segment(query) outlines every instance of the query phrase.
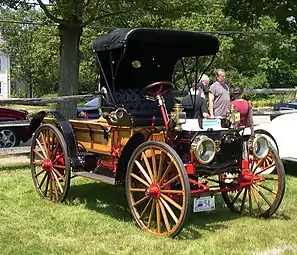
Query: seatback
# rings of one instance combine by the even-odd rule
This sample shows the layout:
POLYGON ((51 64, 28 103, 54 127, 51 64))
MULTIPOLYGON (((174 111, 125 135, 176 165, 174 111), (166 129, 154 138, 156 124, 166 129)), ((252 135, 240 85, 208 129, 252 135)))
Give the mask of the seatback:
MULTIPOLYGON (((126 89, 120 89, 115 92, 114 100, 116 105, 119 107, 123 106, 128 112, 131 115, 134 126, 144 126, 151 125, 153 117, 155 117, 156 123, 158 125, 162 125, 163 121, 160 109, 157 101, 151 101, 146 99, 140 94, 140 90, 138 89, 124 88, 126 89)), ((169 92, 169 94, 164 95, 164 98, 166 105, 168 113, 172 111, 175 101, 173 96, 169 92)), ((102 105, 102 109, 108 112, 112 111, 112 108, 108 108, 107 109, 108 105, 104 99, 102 105)), ((108 102, 111 102, 110 98, 108 102)), ((117 108, 115 106, 114 110, 117 108)))

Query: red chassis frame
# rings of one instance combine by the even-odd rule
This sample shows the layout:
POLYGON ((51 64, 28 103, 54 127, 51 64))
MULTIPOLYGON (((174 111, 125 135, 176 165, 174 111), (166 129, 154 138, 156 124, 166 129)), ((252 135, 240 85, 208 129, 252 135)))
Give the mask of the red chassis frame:
MULTIPOLYGON (((238 182, 224 183, 225 188, 217 187, 218 185, 210 186, 198 180, 191 178, 190 176, 195 174, 195 170, 197 166, 195 163, 189 163, 185 165, 186 172, 188 176, 189 181, 191 185, 191 196, 196 197, 202 194, 205 195, 213 195, 217 193, 228 192, 235 192, 256 183, 265 181, 265 179, 260 177, 256 175, 250 170, 249 165, 254 164, 255 160, 249 161, 251 155, 249 150, 247 150, 247 159, 242 159, 241 169, 238 173, 238 182), (194 189, 193 186, 198 187, 194 189)), ((157 95, 156 98, 157 98, 164 123, 166 131, 166 140, 169 145, 173 146, 173 142, 174 132, 171 132, 168 124, 169 122, 169 118, 164 100, 163 99, 162 95, 157 95)), ((201 177, 207 181, 211 181, 218 184, 221 182, 217 180, 210 179, 205 175, 201 177)), ((195 155, 190 151, 191 162, 194 162, 195 155)), ((267 169, 262 169, 261 172, 263 172, 267 169)), ((166 183, 166 180, 163 181, 166 183)))
MULTIPOLYGON (((218 184, 223 183, 218 180, 210 179, 206 174, 200 177, 205 182, 197 180, 197 178, 195 170, 198 165, 194 163, 189 163, 185 165, 186 172, 188 176, 189 182, 191 185, 191 196, 196 197, 200 195, 213 195, 217 193, 228 192, 237 192, 242 189, 253 184, 260 182, 265 181, 265 179, 253 174, 253 172, 249 169, 249 165, 253 164, 253 160, 251 161, 243 158, 241 166, 242 171, 238 171, 238 182, 232 182, 230 183, 224 182, 224 187, 218 184), (213 185, 208 185, 207 182, 211 182, 216 183, 213 185), (195 179, 191 176, 195 175, 195 179)), ((111 147, 110 154, 112 158, 112 162, 102 159, 96 164, 112 169, 115 177, 118 165, 118 162, 121 155, 122 148, 119 139, 119 133, 118 129, 113 131, 114 142, 111 147)), ((157 94, 156 97, 158 101, 160 109, 164 123, 166 134, 165 141, 171 146, 173 146, 173 139, 176 134, 175 131, 172 131, 169 126, 169 118, 164 100, 162 94, 157 94)), ((191 162, 194 162, 195 155, 191 151, 190 153, 191 162)), ((155 129, 154 119, 152 119, 151 128, 155 129)), ((250 153, 251 152, 247 151, 247 158, 250 159, 250 153)), ((170 184, 167 188, 170 189, 170 184)), ((175 196, 172 193, 171 196, 175 196)), ((166 180, 163 181, 166 183, 166 180)), ((168 177, 170 178, 170 174, 168 177)))

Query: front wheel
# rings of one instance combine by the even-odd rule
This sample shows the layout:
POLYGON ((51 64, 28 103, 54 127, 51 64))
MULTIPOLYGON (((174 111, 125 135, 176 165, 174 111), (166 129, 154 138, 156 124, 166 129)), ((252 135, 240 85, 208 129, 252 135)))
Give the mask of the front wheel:
POLYGON ((55 202, 61 202, 66 198, 70 183, 70 163, 68 155, 67 146, 63 136, 58 128, 57 128, 51 124, 42 124, 36 131, 32 140, 30 160, 32 177, 36 189, 39 195, 43 198, 45 198, 55 202))
POLYGON ((240 171, 232 176, 223 174, 220 175, 220 182, 221 188, 235 187, 237 184, 237 188, 232 191, 222 193, 223 198, 228 208, 232 211, 242 214, 248 214, 252 216, 257 216, 267 218, 275 213, 282 201, 285 190, 285 172, 283 164, 275 149, 271 147, 267 157, 261 159, 257 159, 251 155, 249 160, 248 169, 244 169, 240 171), (243 185, 246 180, 250 181, 250 185, 246 185, 240 189, 240 185, 243 185))
POLYGON ((155 141, 149 141, 142 144, 136 148, 128 164, 126 176, 126 193, 130 209, 138 225, 143 229, 154 235, 167 236, 173 237, 179 234, 185 223, 191 199, 189 181, 182 161, 176 152, 168 145, 164 143, 155 141))

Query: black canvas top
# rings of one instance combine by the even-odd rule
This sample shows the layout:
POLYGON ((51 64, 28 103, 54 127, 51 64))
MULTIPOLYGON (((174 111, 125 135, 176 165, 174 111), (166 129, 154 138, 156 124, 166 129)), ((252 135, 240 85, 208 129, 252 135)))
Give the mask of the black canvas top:
POLYGON ((151 45, 163 47, 165 46, 176 51, 177 55, 184 56, 214 55, 218 52, 219 46, 219 40, 214 36, 206 33, 180 30, 149 28, 118 28, 106 35, 97 37, 93 42, 93 48, 95 52, 105 51, 108 49, 117 49, 125 46, 138 47, 144 47, 151 45))
POLYGON ((215 56, 219 49, 219 40, 214 36, 206 33, 176 30, 149 28, 137 28, 133 29, 123 28, 117 28, 105 36, 101 36, 94 40, 93 47, 100 63, 101 73, 100 77, 102 86, 110 86, 114 83, 115 91, 122 88, 141 89, 150 84, 157 81, 171 81, 175 66, 178 60, 188 57, 205 56, 215 56), (134 65, 138 61, 138 67, 134 65))

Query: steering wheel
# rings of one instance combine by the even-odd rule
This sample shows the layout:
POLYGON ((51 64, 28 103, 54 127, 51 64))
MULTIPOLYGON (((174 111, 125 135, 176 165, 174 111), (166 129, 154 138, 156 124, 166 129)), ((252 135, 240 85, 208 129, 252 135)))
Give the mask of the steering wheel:
POLYGON ((159 81, 161 82, 156 82, 151 84, 147 86, 141 90, 141 94, 142 94, 149 97, 154 98, 158 95, 163 95, 168 93, 172 90, 174 86, 171 82, 165 81, 159 81))

